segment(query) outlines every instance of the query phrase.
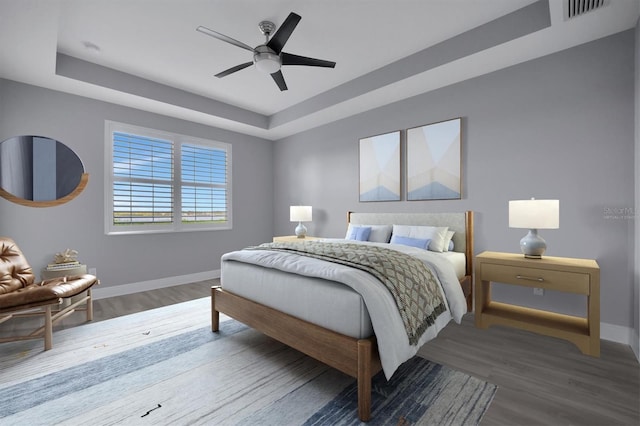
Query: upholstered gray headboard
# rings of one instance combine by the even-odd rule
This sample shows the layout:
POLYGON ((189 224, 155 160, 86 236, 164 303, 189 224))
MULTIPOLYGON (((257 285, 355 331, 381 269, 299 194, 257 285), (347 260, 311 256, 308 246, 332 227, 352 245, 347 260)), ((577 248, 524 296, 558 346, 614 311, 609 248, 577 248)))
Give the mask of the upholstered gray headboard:
POLYGON ((467 211, 465 212, 441 213, 371 213, 349 212, 347 217, 348 223, 356 224, 377 225, 417 225, 440 226, 446 226, 455 233, 453 237, 455 251, 467 254, 467 261, 468 269, 467 274, 471 275, 471 261, 473 254, 473 211, 467 211))

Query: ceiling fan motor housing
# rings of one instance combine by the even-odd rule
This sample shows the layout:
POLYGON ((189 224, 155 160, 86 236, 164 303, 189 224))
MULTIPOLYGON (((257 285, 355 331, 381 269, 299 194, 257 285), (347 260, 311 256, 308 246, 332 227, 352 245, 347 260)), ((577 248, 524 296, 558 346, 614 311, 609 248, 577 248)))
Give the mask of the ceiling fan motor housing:
POLYGON ((280 56, 272 49, 265 45, 258 45, 254 50, 254 58, 253 56, 254 63, 257 69, 263 72, 271 74, 278 71, 281 67, 282 62, 280 56))

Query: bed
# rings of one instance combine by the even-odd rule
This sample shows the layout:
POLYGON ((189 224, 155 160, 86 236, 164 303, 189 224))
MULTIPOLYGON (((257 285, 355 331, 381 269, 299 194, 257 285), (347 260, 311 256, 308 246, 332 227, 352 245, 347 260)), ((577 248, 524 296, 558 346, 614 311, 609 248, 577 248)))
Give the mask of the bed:
POLYGON ((292 253, 277 253, 270 249, 240 250, 223 255, 221 265, 221 286, 212 287, 212 331, 218 331, 221 312, 357 379, 358 387, 358 415, 361 421, 369 421, 371 410, 371 377, 383 369, 388 378, 401 362, 412 357, 422 344, 431 339, 452 319, 459 321, 464 313, 472 307, 473 211, 453 213, 348 213, 345 239, 324 239, 319 242, 302 243, 310 246, 319 244, 341 250, 342 244, 377 247, 384 250, 400 251, 415 257, 427 256, 439 281, 447 281, 441 288, 448 310, 437 317, 433 325, 422 334, 418 334, 410 345, 406 334, 396 332, 397 323, 402 320, 399 314, 387 314, 384 307, 389 304, 378 288, 371 283, 364 289, 359 282, 366 276, 375 281, 368 273, 350 267, 292 253), (383 241, 380 232, 390 229, 399 232, 426 227, 444 227, 453 232, 451 250, 438 253, 398 244, 383 241), (370 228, 370 241, 351 241, 346 238, 365 228, 370 228))

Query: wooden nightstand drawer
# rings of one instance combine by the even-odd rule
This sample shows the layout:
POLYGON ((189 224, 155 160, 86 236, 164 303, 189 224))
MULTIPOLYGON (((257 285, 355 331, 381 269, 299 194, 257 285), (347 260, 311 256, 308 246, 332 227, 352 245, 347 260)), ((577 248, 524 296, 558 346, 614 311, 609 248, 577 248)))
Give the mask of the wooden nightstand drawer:
POLYGON ((586 295, 590 294, 590 283, 589 274, 533 268, 512 266, 484 263, 481 269, 481 280, 513 284, 529 287, 535 287, 586 295))

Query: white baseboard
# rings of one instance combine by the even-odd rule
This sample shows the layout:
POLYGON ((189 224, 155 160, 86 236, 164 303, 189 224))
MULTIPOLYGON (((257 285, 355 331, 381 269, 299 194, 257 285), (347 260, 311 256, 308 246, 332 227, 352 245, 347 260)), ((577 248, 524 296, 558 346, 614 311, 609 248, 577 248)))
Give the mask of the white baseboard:
POLYGON ((159 279, 120 285, 103 287, 99 285, 92 288, 92 294, 95 300, 100 299, 131 294, 151 290, 179 285, 187 284, 207 280, 220 278, 220 270, 214 270, 180 276, 163 278, 159 279))
POLYGON ((607 340, 632 346, 633 338, 633 329, 628 327, 605 323, 601 323, 601 339, 607 340))

